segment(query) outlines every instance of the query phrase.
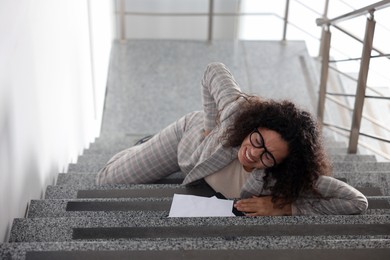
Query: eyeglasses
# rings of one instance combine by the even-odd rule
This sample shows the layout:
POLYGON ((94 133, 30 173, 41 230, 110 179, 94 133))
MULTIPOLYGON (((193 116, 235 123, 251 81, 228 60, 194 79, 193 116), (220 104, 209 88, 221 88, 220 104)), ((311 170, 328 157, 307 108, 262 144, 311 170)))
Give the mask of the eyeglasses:
POLYGON ((250 141, 253 147, 258 148, 263 148, 264 150, 260 155, 260 160, 264 166, 268 168, 272 167, 276 165, 276 160, 274 156, 268 151, 265 145, 264 139, 260 132, 259 132, 257 128, 255 128, 250 134, 250 141))

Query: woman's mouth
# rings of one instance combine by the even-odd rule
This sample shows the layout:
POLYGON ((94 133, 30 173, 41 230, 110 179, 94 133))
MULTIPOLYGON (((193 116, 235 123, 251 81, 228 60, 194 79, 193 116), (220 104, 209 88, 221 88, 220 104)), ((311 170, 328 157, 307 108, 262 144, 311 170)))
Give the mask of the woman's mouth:
POLYGON ((244 156, 246 160, 250 163, 255 163, 255 161, 251 156, 249 153, 249 150, 246 148, 244 151, 244 156))

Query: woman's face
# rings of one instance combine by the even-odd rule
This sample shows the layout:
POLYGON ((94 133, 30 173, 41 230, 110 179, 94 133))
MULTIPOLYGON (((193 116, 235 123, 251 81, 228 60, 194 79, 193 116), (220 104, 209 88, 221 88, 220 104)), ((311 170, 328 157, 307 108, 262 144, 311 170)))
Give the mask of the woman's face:
POLYGON ((259 169, 263 169, 282 162, 288 155, 288 143, 282 139, 281 135, 275 131, 265 128, 259 128, 247 136, 243 141, 239 150, 238 154, 238 158, 240 162, 243 166, 246 171, 251 171, 255 168, 259 169))

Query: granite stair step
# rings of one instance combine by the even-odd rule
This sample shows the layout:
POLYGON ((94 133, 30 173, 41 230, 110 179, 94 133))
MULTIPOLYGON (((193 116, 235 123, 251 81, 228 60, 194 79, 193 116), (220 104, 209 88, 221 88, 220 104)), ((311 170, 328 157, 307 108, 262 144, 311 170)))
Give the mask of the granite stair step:
MULTIPOLYGON (((383 172, 390 172, 390 163, 386 162, 376 162, 370 161, 366 162, 354 161, 333 161, 332 164, 332 169, 334 173, 339 172, 374 172, 378 171, 383 172)), ((105 163, 101 162, 98 164, 89 163, 85 164, 72 164, 69 166, 68 173, 97 173, 103 166, 105 163)))
MULTIPOLYGON (((375 156, 373 155, 362 155, 352 154, 336 155, 330 154, 329 157, 330 161, 335 162, 342 162, 347 161, 354 162, 375 162, 376 160, 375 156)), ((77 164, 90 164, 90 165, 94 163, 100 164, 102 167, 113 155, 111 154, 99 154, 95 155, 80 155, 77 161, 77 164)))
POLYGON ((350 216, 340 215, 338 216, 311 216, 263 217, 220 217, 188 218, 142 217, 126 216, 111 218, 91 218, 87 217, 67 218, 15 218, 11 230, 9 242, 40 242, 89 241, 123 239, 158 239, 181 238, 196 238, 203 239, 221 237, 233 239, 239 237, 283 237, 286 242, 295 237, 310 237, 332 239, 390 239, 390 215, 366 215, 350 216))
POLYGON ((346 148, 326 148, 326 150, 324 150, 328 153, 326 154, 342 155, 348 154, 348 149, 346 148))
MULTIPOLYGON (((87 151, 100 150, 106 150, 107 148, 111 148, 116 146, 125 149, 134 145, 139 140, 146 136, 153 135, 153 133, 146 133, 142 134, 127 134, 109 135, 105 135, 100 137, 96 139, 94 143, 92 143, 87 151)), ((338 148, 347 147, 347 143, 343 141, 337 141, 330 137, 324 137, 324 147, 331 147, 338 148)))
POLYGON ((134 135, 116 136, 112 137, 108 136, 98 138, 94 143, 90 145, 89 149, 86 149, 83 154, 88 155, 93 155, 103 153, 101 152, 115 154, 115 153, 133 146, 138 140, 149 134, 144 134, 146 135, 134 135))
MULTIPOLYGON (((79 187, 67 185, 66 186, 48 185, 45 195, 45 199, 72 199, 111 198, 144 198, 167 197, 171 197, 175 194, 186 194, 210 197, 216 193, 207 186, 188 187, 177 184, 134 184, 132 185, 102 185, 98 186, 94 185, 78 186, 79 187)), ((368 196, 389 196, 390 194, 385 193, 382 188, 373 186, 355 186, 368 196)))
MULTIPOLYGON (((170 208, 172 202, 172 198, 128 198, 106 199, 58 199, 32 200, 29 205, 27 217, 30 218, 67 217, 103 217, 108 218, 125 216, 142 217, 168 217, 170 208)), ((374 214, 380 213, 382 209, 382 213, 386 213, 385 204, 381 209, 379 205, 372 209, 374 214)), ((382 203, 386 203, 386 201, 382 199, 382 203)))
MULTIPOLYGON (((384 194, 389 194, 389 190, 390 174, 389 172, 358 172, 360 173, 352 172, 335 172, 334 177, 341 179, 345 179, 350 185, 358 187, 380 187, 383 191, 384 194)), ((81 174, 77 173, 64 173, 58 175, 58 178, 56 184, 62 186, 86 186, 95 185, 96 173, 85 173, 81 174)), ((167 177, 157 182, 161 184, 181 184, 184 178, 184 173, 178 172, 167 177)))
POLYGON ((324 146, 326 149, 329 148, 343 148, 347 147, 347 144, 345 142, 337 141, 329 141, 326 139, 325 138, 324 146))
MULTIPOLYGON (((58 199, 32 200, 30 203, 27 216, 29 218, 60 217, 115 217, 129 215, 136 217, 144 216, 145 217, 167 217, 172 203, 172 197, 152 198, 136 198, 131 198, 101 199, 58 199)), ((390 196, 383 196, 375 191, 369 191, 373 194, 372 196, 366 195, 369 203, 369 207, 365 215, 390 215, 390 196)))
POLYGON ((375 162, 377 161, 375 156, 373 155, 369 155, 351 154, 330 154, 329 157, 330 161, 333 162, 375 162))
MULTIPOLYGON (((70 164, 68 170, 69 173, 86 172, 98 172, 102 168, 103 168, 106 163, 113 155, 102 155, 96 155, 92 156, 84 155, 78 158, 77 164, 70 164)), ((375 156, 371 155, 332 155, 328 158, 334 163, 349 162, 375 162, 376 160, 375 156)))
MULTIPOLYGON (((133 146, 138 140, 145 136, 150 134, 144 135, 133 135, 117 136, 111 137, 105 136, 104 138, 100 138, 87 149, 82 153, 85 155, 98 155, 102 154, 106 155, 110 157, 116 153, 123 150, 133 146)), ((336 152, 337 154, 341 153, 342 154, 347 154, 346 145, 344 142, 332 141, 325 142, 325 147, 328 151, 330 153, 336 152)))
POLYGON ((337 260, 364 260, 368 259, 379 260, 387 260, 390 253, 387 239, 334 240, 330 239, 304 238, 300 237, 295 240, 290 239, 286 244, 278 238, 260 237, 253 238, 215 239, 201 240, 188 238, 184 239, 174 239, 158 241, 145 240, 135 241, 128 241, 64 242, 31 242, 9 243, 0 244, 0 259, 29 260, 65 259, 80 260, 113 259, 117 260, 121 259, 159 259, 163 260, 188 259, 204 259, 208 260, 223 259, 236 259, 241 257, 249 260, 259 259, 324 260, 332 259, 337 260))
MULTIPOLYGON (((117 144, 107 145, 107 147, 97 147, 91 146, 91 148, 86 150, 83 152, 83 156, 89 156, 102 155, 107 157, 110 158, 117 153, 132 146, 131 144, 130 146, 126 143, 121 143, 117 144)), ((347 149, 345 146, 343 147, 326 147, 325 150, 329 155, 335 154, 336 155, 343 155, 348 154, 347 149)))
MULTIPOLYGON (((59 173, 56 181, 56 185, 94 185, 96 182, 96 173, 61 173, 60 175, 59 173)), ((163 179, 156 181, 155 184, 181 184, 186 176, 181 172, 177 172, 168 176, 163 179)))
POLYGON ((368 172, 335 172, 334 175, 335 178, 344 178, 348 184, 354 187, 375 187, 380 188, 384 195, 390 195, 390 188, 389 184, 390 182, 390 176, 389 172, 372 172, 366 171, 368 172))
POLYGON ((389 172, 390 174, 390 163, 388 162, 333 162, 332 164, 333 172, 385 172, 389 172))
POLYGON ((46 190, 45 199, 64 199, 87 198, 132 198, 136 197, 141 198, 166 197, 171 197, 175 194, 186 194, 210 197, 216 193, 212 189, 205 185, 193 187, 187 187, 177 184, 140 184, 126 185, 118 184, 116 185, 102 185, 98 186, 94 185, 90 186, 68 186, 49 185, 46 190))
MULTIPOLYGON (((77 173, 63 173, 59 174, 56 183, 58 185, 69 185, 86 184, 90 185, 96 183, 96 173, 81 172, 77 173)), ((358 177, 363 179, 371 175, 390 175, 390 171, 382 172, 375 172, 368 171, 364 172, 346 171, 349 169, 344 169, 339 172, 335 171, 334 170, 333 175, 337 178, 349 178, 354 179, 358 177)), ((181 172, 177 172, 168 176, 163 179, 157 181, 154 183, 169 184, 181 184, 185 178, 185 174, 181 172)))

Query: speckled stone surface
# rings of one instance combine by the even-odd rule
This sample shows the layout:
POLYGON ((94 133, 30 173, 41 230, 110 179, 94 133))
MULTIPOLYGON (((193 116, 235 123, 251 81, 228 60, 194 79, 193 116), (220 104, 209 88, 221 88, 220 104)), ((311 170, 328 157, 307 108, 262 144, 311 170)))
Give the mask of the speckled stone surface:
MULTIPOLYGON (((354 183, 361 186, 364 181, 367 180, 367 185, 372 185, 376 186, 385 185, 385 183, 373 183, 377 178, 381 178, 383 180, 389 180, 390 174, 387 172, 373 172, 369 171, 365 172, 349 172, 341 171, 339 172, 333 172, 336 178, 347 178, 348 183, 354 183)), ((59 174, 57 180, 56 185, 74 185, 78 186, 83 185, 91 185, 95 184, 96 173, 68 173, 64 174, 59 174)), ((185 175, 181 171, 166 177, 167 180, 172 179, 178 180, 180 179, 184 179, 185 175)))
POLYGON ((95 184, 96 177, 96 173, 86 173, 82 174, 76 173, 62 173, 57 176, 56 185, 67 185, 74 186, 72 185, 78 186, 87 185, 91 185, 95 184))
POLYGON ((390 163, 384 162, 333 162, 333 166, 334 172, 358 172, 356 173, 362 172, 360 173, 369 172, 376 172, 374 171, 381 172, 388 172, 390 175, 390 163))
POLYGON ((29 205, 27 217, 30 218, 55 217, 104 217, 108 218, 113 217, 129 216, 140 217, 144 216, 147 217, 164 217, 168 216, 171 203, 172 203, 172 198, 120 198, 116 199, 79 199, 67 200, 63 199, 45 200, 32 200, 29 205), (103 211, 99 210, 93 211, 89 210, 79 211, 73 211, 67 210, 68 202, 97 202, 110 203, 110 202, 117 203, 128 203, 131 205, 138 204, 145 207, 148 210, 140 210, 136 205, 134 210, 129 210, 127 209, 122 211, 118 209, 103 211), (160 206, 153 209, 152 206, 156 205, 160 203, 160 206))
MULTIPOLYGON (((114 154, 124 149, 131 147, 138 139, 142 137, 141 135, 136 136, 132 135, 117 134, 112 136, 108 136, 104 138, 99 138, 89 149, 85 151, 84 155, 79 157, 77 164, 70 164, 68 171, 70 173, 97 173, 114 154)), ((389 166, 384 163, 375 163, 375 157, 372 156, 337 154, 330 153, 330 158, 334 165, 334 172, 345 171, 349 171, 353 172, 360 171, 364 172, 368 169, 371 171, 390 171, 389 166)), ((335 148, 332 146, 331 150, 343 150, 347 148, 335 148)), ((345 146, 344 144, 336 146, 345 146)))
MULTIPOLYGON (((117 142, 119 143, 109 144, 105 144, 105 148, 96 147, 92 145, 91 145, 90 149, 86 150, 85 150, 83 154, 87 156, 94 155, 99 155, 97 156, 103 155, 107 157, 111 157, 112 156, 116 153, 120 151, 128 148, 132 146, 132 142, 131 144, 129 144, 125 142, 117 142)), ((347 151, 346 147, 325 147, 325 151, 326 150, 328 154, 344 155, 348 152, 347 151)), ((99 143, 99 140, 96 142, 99 143)))
MULTIPOLYGON (((94 185, 96 182, 96 173, 62 173, 64 174, 59 174, 56 183, 56 185, 70 185, 74 186, 74 185, 78 186, 87 185, 94 185)), ((181 184, 185 176, 182 172, 177 172, 164 178, 163 180, 169 181, 170 180, 174 181, 175 180, 182 180, 179 182, 172 182, 172 184, 181 184)))
POLYGON ((124 149, 131 147, 140 139, 150 134, 151 133, 139 134, 123 134, 116 133, 118 134, 112 134, 97 138, 97 139, 94 143, 90 145, 89 149, 85 150, 81 157, 86 156, 98 156, 103 155, 107 157, 110 157, 116 153, 124 149))
MULTIPOLYGON (((111 156, 117 152, 130 147, 138 140, 145 136, 150 135, 150 133, 146 133, 142 135, 122 134, 114 134, 98 138, 89 148, 90 149, 85 150, 83 154, 80 158, 88 156, 100 156, 102 155, 107 157, 111 156)), ((346 144, 337 142, 335 143, 327 140, 325 143, 325 149, 345 149, 346 144)))
POLYGON ((188 238, 184 239, 164 239, 144 241, 116 241, 94 242, 48 242, 12 243, 14 244, 6 243, 0 245, 0 259, 16 259, 20 260, 25 259, 26 252, 47 251, 88 251, 92 250, 107 251, 116 251, 151 250, 173 250, 177 251, 188 250, 240 250, 271 249, 339 249, 344 248, 348 249, 381 248, 388 248, 389 244, 388 240, 382 239, 338 240, 321 237, 316 238, 310 237, 297 237, 288 240, 283 237, 252 237, 246 238, 225 239, 221 238, 205 239, 188 238))
POLYGON ((356 187, 377 187, 381 188, 383 194, 386 195, 390 195, 390 174, 387 172, 361 172, 361 174, 352 172, 335 172, 333 177, 340 178, 346 178, 348 183, 353 186, 356 187))
MULTIPOLYGON (((46 190, 45 197, 47 199, 67 199, 76 198, 77 190, 82 189, 90 190, 95 189, 100 190, 123 189, 136 189, 171 188, 177 188, 182 187, 178 184, 162 184, 154 185, 156 184, 126 185, 108 185, 96 186, 91 183, 94 175, 90 174, 86 175, 82 174, 79 176, 75 174, 69 175, 64 174, 63 182, 59 185, 49 185, 46 190)), ((347 178, 347 183, 354 187, 377 187, 381 189, 383 195, 390 195, 390 189, 389 185, 390 181, 390 175, 386 172, 383 173, 379 172, 367 172, 359 174, 348 172, 342 172, 334 174, 336 178, 347 178)))
MULTIPOLYGON (((113 152, 108 154, 104 154, 84 155, 78 158, 77 164, 70 164, 69 166, 68 173, 87 173, 85 172, 95 173, 99 171, 114 154, 113 152)), ((368 167, 375 165, 375 157, 366 155, 330 155, 329 158, 335 165, 334 171, 347 171, 345 170, 353 171, 357 168, 349 165, 343 167, 342 164, 344 162, 349 164, 356 163, 364 163, 369 162, 371 163, 368 167)), ((379 162, 377 167, 381 170, 386 167, 381 165, 379 162)), ((375 170, 374 166, 371 170, 375 170)), ((390 172, 390 169, 387 170, 390 172)))
POLYGON ((167 250, 183 251, 184 250, 243 250, 290 249, 343 249, 389 248, 389 241, 385 239, 368 239, 352 240, 344 239, 340 240, 321 237, 296 237, 293 239, 286 239, 283 237, 250 237, 248 238, 242 238, 226 239, 222 238, 204 239, 189 238, 183 239, 163 239, 153 240, 129 241, 79 242, 41 242, 19 243, 6 243, 0 245, 0 259, 7 259, 24 260, 26 256, 26 252, 53 251, 88 251, 92 250, 107 251, 129 251, 140 250, 144 251, 167 250))
MULTIPOLYGON (((103 137, 99 137, 94 143, 90 145, 89 149, 85 150, 82 157, 85 156, 105 155, 105 156, 109 157, 119 151, 133 146, 136 141, 145 136, 156 133, 159 130, 154 130, 154 133, 135 134, 113 133, 109 135, 103 137)), ((346 144, 340 142, 336 142, 332 141, 331 137, 326 137, 325 147, 328 149, 345 149, 346 144)))
MULTIPOLYGON (((355 225, 355 230, 359 230, 359 225, 384 225, 380 230, 380 234, 375 233, 373 237, 390 239, 390 216, 384 215, 362 215, 360 216, 306 216, 284 217, 264 217, 248 218, 244 217, 210 218, 191 218, 139 217, 129 216, 113 218, 45 218, 15 219, 13 225, 9 242, 14 242, 73 241, 73 228, 90 228, 97 227, 102 228, 114 227, 118 228, 125 227, 143 227, 154 228, 157 232, 156 228, 165 227, 170 227, 172 229, 177 227, 194 228, 198 227, 223 228, 220 234, 212 234, 217 237, 231 236, 229 231, 238 227, 245 228, 265 227, 266 225, 271 231, 273 226, 278 227, 284 227, 284 232, 289 232, 289 227, 296 229, 300 229, 304 233, 317 225, 323 224, 330 225, 337 223, 341 229, 346 225, 355 225)), ((369 235, 355 235, 355 239, 367 237, 369 235)), ((189 233, 186 235, 181 234, 180 237, 194 237, 189 233)), ((352 238, 353 236, 345 234, 352 238)), ((156 234, 157 237, 161 234, 156 234)), ((262 237, 262 234, 257 235, 262 237)))
POLYGON ((127 185, 117 184, 115 185, 109 185, 93 186, 95 185, 83 186, 84 185, 78 186, 73 185, 71 186, 57 186, 49 185, 46 190, 45 197, 47 199, 66 199, 77 198, 77 192, 80 190, 141 190, 164 189, 184 189, 184 187, 178 184, 133 184, 127 185))
MULTIPOLYGON (((352 172, 357 173, 361 172, 363 173, 368 171, 373 172, 377 171, 384 172, 388 172, 390 175, 390 164, 383 162, 377 162, 345 161, 332 161, 333 167, 333 172, 352 172)), ((105 164, 108 160, 99 160, 102 158, 97 157, 96 160, 91 160, 76 165, 74 164, 70 164, 68 172, 71 173, 78 173, 82 172, 97 173, 105 164)), ((105 159, 108 157, 103 157, 105 159)))
POLYGON ((376 159, 374 155, 364 155, 346 154, 338 155, 334 154, 330 154, 329 157, 329 159, 333 162, 372 162, 376 162, 376 159))
MULTIPOLYGON (((168 216, 172 198, 120 198, 116 199, 71 199, 67 200, 63 199, 43 200, 34 200, 30 202, 27 218, 54 217, 108 217, 132 216, 137 217, 141 216, 150 217, 164 217, 168 216), (128 207, 122 211, 116 208, 105 211, 98 210, 92 211, 90 209, 75 211, 67 210, 68 202, 88 202, 95 203, 93 202, 101 203, 99 202, 108 203, 128 203, 129 205, 135 207, 129 211, 128 207), (153 208, 156 204, 161 204, 158 208, 153 208)), ((390 215, 390 197, 386 196, 378 196, 374 197, 368 196, 369 204, 369 208, 365 214, 368 215, 390 215), (373 204, 371 207, 371 202, 380 202, 380 207, 373 204), (387 201, 387 209, 380 208, 387 201)))

